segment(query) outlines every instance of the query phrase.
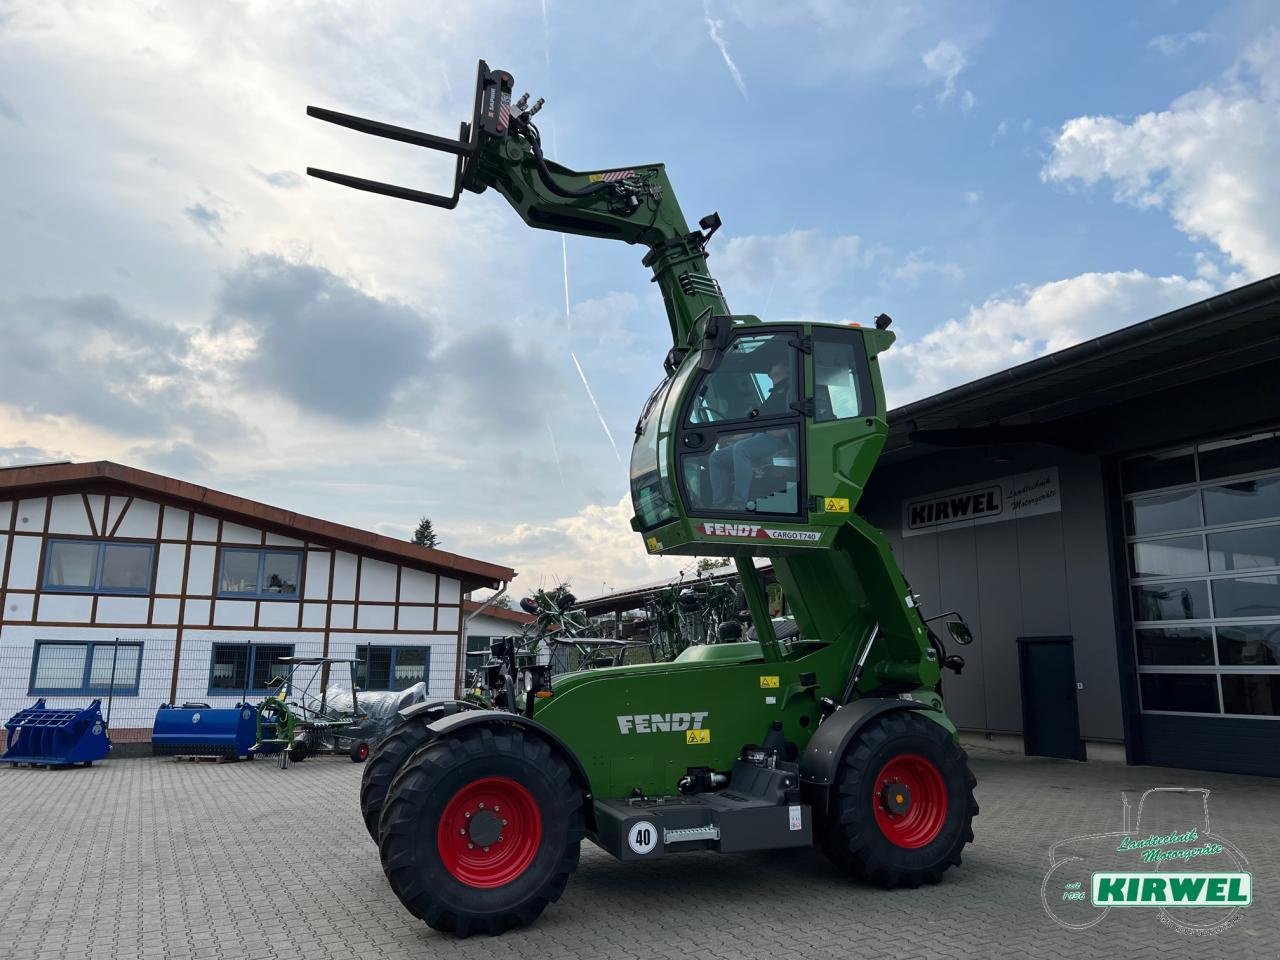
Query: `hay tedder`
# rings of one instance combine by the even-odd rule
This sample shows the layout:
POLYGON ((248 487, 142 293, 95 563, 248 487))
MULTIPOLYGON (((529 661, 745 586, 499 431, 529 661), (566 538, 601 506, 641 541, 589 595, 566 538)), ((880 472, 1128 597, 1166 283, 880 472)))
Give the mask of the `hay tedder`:
MULTIPOLYGON (((402 712, 403 721, 375 750, 365 771, 360 805, 393 890, 409 910, 440 931, 496 933, 531 921, 562 894, 586 837, 622 861, 642 862, 695 850, 734 852, 815 845, 846 873, 886 888, 937 882, 973 838, 974 780, 942 703, 940 669, 964 665, 933 637, 883 535, 855 511, 886 438, 886 407, 877 357, 895 341, 886 315, 870 325, 771 321, 731 311, 707 267, 707 247, 721 220, 713 213, 689 229, 661 163, 578 172, 546 158, 527 95, 512 103, 513 76, 480 62, 472 117, 454 140, 311 107, 310 115, 355 130, 451 154, 457 159, 453 192, 445 196, 314 169, 309 174, 357 189, 450 209, 465 191, 497 190, 531 227, 639 244, 662 296, 673 339, 660 380, 638 417, 630 469, 635 528, 650 553, 734 558, 753 625, 743 639, 688 646, 673 661, 552 674, 526 670, 518 695, 501 710, 470 709, 468 703, 426 703, 402 712), (770 557, 795 627, 780 637, 752 561, 770 557)), ((957 642, 972 639, 960 621, 947 625, 957 642)))

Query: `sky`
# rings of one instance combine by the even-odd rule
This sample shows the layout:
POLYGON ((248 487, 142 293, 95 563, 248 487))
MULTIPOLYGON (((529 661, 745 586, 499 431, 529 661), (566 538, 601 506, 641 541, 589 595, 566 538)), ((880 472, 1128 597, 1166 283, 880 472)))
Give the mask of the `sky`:
POLYGON ((466 194, 453 212, 360 193, 304 176, 308 164, 445 193, 453 180, 449 158, 307 119, 308 103, 450 136, 468 115, 477 59, 513 73, 517 89, 547 100, 538 120, 552 159, 582 170, 664 161, 688 221, 717 210, 723 219, 708 261, 733 310, 778 320, 866 321, 889 312, 899 341, 882 359, 891 408, 1280 271, 1280 14, 1272 3, 1021 4, 1012 2, 684 0, 619 4, 508 1, 151 3, 0 0, 0 466, 49 459, 114 460, 400 538, 430 515, 443 548, 516 568, 516 593, 568 579, 581 597, 672 574, 690 561, 647 557, 630 521, 626 462, 637 416, 671 343, 660 299, 636 247, 527 229, 497 193, 466 194))

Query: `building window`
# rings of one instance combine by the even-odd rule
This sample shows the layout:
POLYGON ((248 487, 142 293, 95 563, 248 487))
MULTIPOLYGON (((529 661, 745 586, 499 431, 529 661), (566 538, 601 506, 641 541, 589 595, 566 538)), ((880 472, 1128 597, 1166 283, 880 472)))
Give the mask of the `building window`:
POLYGON ((403 690, 417 683, 427 681, 430 649, 426 647, 415 647, 372 645, 361 645, 356 648, 356 683, 361 690, 403 690))
POLYGON ((222 551, 218 593, 220 597, 281 600, 298 600, 303 558, 302 552, 291 550, 224 548, 222 551))
POLYGON ((1141 704, 1143 711, 1280 718, 1280 430, 1206 443, 1132 458, 1120 464, 1141 704))
POLYGON ((36 641, 28 694, 42 696, 137 696, 139 686, 142 643, 36 641))
POLYGON ((288 681, 288 667, 279 660, 294 656, 294 646, 290 644, 249 644, 215 643, 213 647, 209 689, 211 695, 239 696, 245 694, 268 695, 277 691, 280 685, 288 681))
POLYGON ((150 589, 154 550, 151 544, 110 541, 75 540, 50 540, 46 552, 43 589, 58 592, 121 594, 146 594, 150 589))
POLYGON ((486 664, 489 658, 490 645, 492 638, 488 636, 468 636, 466 643, 465 670, 467 674, 480 669, 486 664))

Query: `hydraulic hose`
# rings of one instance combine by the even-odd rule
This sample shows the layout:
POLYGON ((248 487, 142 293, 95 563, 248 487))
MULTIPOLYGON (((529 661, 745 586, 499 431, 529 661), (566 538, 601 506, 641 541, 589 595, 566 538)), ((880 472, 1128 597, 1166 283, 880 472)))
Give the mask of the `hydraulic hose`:
POLYGON ((546 165, 540 142, 540 135, 536 127, 530 122, 526 120, 523 125, 525 135, 533 150, 538 174, 545 186, 552 192, 564 198, 581 198, 591 196, 614 187, 613 183, 602 181, 583 188, 568 188, 557 183, 546 165))

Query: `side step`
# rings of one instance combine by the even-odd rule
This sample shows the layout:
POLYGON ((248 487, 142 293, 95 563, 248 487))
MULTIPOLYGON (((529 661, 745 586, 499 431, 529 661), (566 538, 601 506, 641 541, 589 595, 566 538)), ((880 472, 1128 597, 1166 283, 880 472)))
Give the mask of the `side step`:
POLYGON ((595 799, 596 829, 593 841, 622 861, 648 860, 687 850, 713 850, 724 853, 811 846, 812 842, 812 807, 802 803, 777 803, 727 790, 692 795, 645 799, 595 799))

